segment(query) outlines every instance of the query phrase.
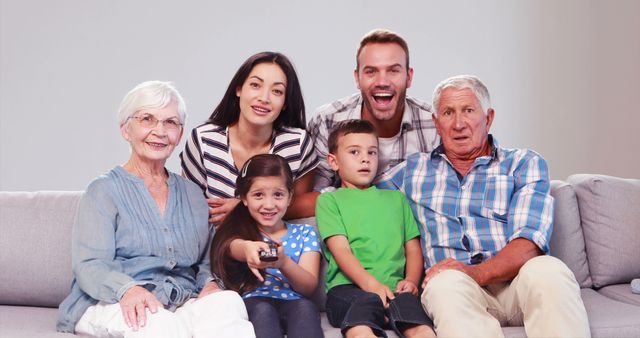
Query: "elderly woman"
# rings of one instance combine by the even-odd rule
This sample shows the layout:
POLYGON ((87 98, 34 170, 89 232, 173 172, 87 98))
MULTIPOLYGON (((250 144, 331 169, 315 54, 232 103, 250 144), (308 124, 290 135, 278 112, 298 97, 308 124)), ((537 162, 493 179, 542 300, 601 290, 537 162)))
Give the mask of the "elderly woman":
POLYGON ((126 163, 113 169, 90 183, 80 203, 72 234, 72 264, 74 277, 70 295, 61 303, 57 327, 59 331, 105 337, 209 337, 213 335, 252 337, 254 333, 241 298, 235 292, 221 290, 213 280, 208 255, 212 233, 208 223, 208 206, 198 186, 164 168, 165 162, 181 139, 185 117, 185 105, 181 96, 169 82, 149 81, 138 85, 126 95, 120 106, 118 117, 121 134, 131 145, 131 155, 126 163))

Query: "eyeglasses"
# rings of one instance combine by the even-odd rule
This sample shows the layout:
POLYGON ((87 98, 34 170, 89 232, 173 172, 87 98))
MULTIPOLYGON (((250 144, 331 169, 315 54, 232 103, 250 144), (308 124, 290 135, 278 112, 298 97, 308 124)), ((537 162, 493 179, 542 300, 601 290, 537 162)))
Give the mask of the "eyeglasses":
POLYGON ((163 120, 158 119, 154 116, 150 114, 146 114, 139 116, 131 116, 127 119, 136 119, 142 127, 151 129, 156 128, 159 122, 161 122, 166 130, 171 131, 175 131, 180 129, 184 125, 176 118, 170 118, 163 120))

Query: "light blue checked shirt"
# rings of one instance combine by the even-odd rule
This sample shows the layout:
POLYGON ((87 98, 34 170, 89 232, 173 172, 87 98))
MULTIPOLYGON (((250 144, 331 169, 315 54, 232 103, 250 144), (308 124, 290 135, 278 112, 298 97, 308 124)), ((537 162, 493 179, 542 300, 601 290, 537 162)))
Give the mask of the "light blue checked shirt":
POLYGON ((541 156, 532 150, 500 148, 496 139, 489 135, 489 140, 493 150, 491 155, 477 158, 466 176, 460 177, 446 156, 442 144, 430 154, 418 153, 412 154, 403 162, 381 176, 377 184, 381 188, 401 190, 407 196, 421 232, 421 241, 426 268, 450 257, 466 264, 477 264, 494 256, 513 239, 522 238, 530 240, 546 253, 552 230, 553 216, 553 198, 549 195, 550 188, 547 164, 541 156))

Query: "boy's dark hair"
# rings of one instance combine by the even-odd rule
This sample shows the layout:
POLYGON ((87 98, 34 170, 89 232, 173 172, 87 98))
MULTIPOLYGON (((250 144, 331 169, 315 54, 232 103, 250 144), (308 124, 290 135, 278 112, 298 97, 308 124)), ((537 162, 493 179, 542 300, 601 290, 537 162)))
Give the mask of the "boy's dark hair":
MULTIPOLYGON (((263 241, 262 236, 256 222, 243 202, 239 202, 228 214, 216 231, 212 244, 210 252, 211 271, 221 278, 226 288, 242 294, 258 287, 260 283, 256 277, 249 269, 246 263, 237 261, 232 258, 229 251, 231 242, 236 239, 241 239, 253 241, 263 241)), ((279 155, 271 154, 260 154, 252 157, 246 162, 237 177, 235 193, 237 198, 246 197, 256 177, 269 177, 278 176, 284 178, 286 187, 291 194, 293 190, 293 177, 292 172, 287 161, 279 155)))
POLYGON ((361 133, 377 135, 375 128, 369 121, 360 119, 352 119, 350 120, 345 120, 337 123, 332 130, 328 138, 328 147, 329 153, 333 154, 337 151, 338 143, 339 139, 344 136, 348 134, 355 133, 361 133))

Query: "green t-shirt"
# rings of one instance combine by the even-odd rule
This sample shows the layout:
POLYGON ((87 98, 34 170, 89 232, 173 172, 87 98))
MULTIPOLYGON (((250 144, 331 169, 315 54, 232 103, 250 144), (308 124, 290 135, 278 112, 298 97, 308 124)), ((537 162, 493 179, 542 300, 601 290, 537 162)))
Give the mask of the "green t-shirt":
MULTIPOLYGON (((334 192, 321 194, 318 198, 316 204, 316 219, 323 242, 328 238, 335 235, 344 235, 348 240, 353 254, 368 272, 392 290, 395 290, 397 283, 404 278, 406 260, 404 250, 404 243, 420 235, 418 228, 410 207, 405 197, 401 192, 393 190, 381 190, 373 186, 365 190, 354 188, 341 188, 334 192)), ((326 279, 327 289, 344 284, 353 284, 352 280, 342 273, 331 253, 325 246, 325 256, 329 264, 326 273, 326 279)))

